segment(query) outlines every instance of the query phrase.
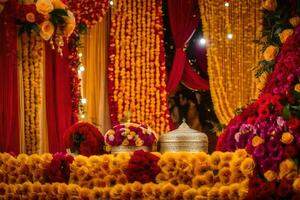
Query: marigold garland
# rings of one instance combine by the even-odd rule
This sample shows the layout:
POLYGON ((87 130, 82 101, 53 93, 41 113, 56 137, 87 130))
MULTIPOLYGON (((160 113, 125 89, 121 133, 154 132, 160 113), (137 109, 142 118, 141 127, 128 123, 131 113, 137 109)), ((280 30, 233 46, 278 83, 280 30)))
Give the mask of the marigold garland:
POLYGON ((166 72, 163 42, 162 9, 161 1, 141 1, 119 0, 113 8, 111 18, 111 22, 109 56, 110 59, 108 69, 110 111, 113 126, 119 123, 124 117, 124 113, 128 112, 132 112, 131 121, 148 125, 154 129, 156 133, 164 133, 168 131, 169 127, 168 119, 169 117, 167 106, 167 100, 165 86, 166 72))
POLYGON ((41 97, 41 73, 43 63, 41 54, 44 49, 44 45, 41 37, 33 31, 29 34, 22 34, 22 66, 23 74, 24 96, 24 124, 25 146, 25 153, 30 154, 36 153, 39 151, 40 121, 41 97))
POLYGON ((240 1, 229 1, 229 7, 224 6, 224 1, 203 0, 199 0, 202 21, 204 32, 204 36, 209 40, 208 49, 208 71, 210 83, 211 93, 215 111, 218 118, 222 124, 227 124, 234 115, 235 110, 249 103, 251 100, 256 98, 261 87, 255 78, 253 67, 256 66, 260 56, 259 45, 254 43, 254 39, 259 38, 262 25, 261 1, 254 0, 240 1), (232 39, 227 39, 230 33, 233 35, 232 39))

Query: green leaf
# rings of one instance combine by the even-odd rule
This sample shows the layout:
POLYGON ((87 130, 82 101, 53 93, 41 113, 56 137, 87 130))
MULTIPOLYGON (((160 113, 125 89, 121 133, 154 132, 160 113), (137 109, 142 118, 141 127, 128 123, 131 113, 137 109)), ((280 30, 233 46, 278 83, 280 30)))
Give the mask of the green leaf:
POLYGON ((289 105, 288 105, 283 108, 283 112, 282 115, 283 113, 283 118, 287 120, 289 120, 291 117, 291 113, 289 109, 289 105))

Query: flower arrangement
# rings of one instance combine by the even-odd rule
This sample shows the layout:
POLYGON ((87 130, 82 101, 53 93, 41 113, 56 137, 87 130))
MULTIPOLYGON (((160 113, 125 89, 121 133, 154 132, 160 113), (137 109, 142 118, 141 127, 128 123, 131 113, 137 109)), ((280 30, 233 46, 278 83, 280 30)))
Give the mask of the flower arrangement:
POLYGON ((126 122, 121 124, 116 125, 111 129, 106 132, 105 137, 105 143, 109 146, 121 146, 119 145, 128 146, 134 146, 138 147, 145 146, 151 147, 152 146, 156 143, 158 139, 156 134, 151 128, 144 125, 139 124, 130 122, 126 122))
POLYGON ((111 20, 109 53, 108 76, 108 88, 109 96, 110 114, 113 126, 117 125, 123 119, 123 113, 129 111, 132 113, 131 120, 135 122, 146 124, 154 129, 157 134, 168 132, 169 128, 169 115, 167 105, 166 80, 166 70, 164 54, 162 11, 162 0, 134 1, 120 0, 112 7, 111 20))
POLYGON ((82 155, 87 156, 102 154, 104 151, 103 152, 104 143, 104 139, 102 135, 98 129, 92 125, 88 123, 82 122, 80 122, 75 124, 65 131, 64 136, 65 147, 70 149, 72 153, 78 153, 82 155))
POLYGON ((63 37, 67 38, 71 35, 74 30, 76 25, 75 20, 73 13, 69 10, 63 1, 59 0, 37 0, 35 4, 20 4, 18 9, 17 20, 21 26, 20 33, 26 32, 29 33, 34 30, 45 40, 50 40, 53 50, 57 45, 57 49, 60 54, 62 54, 62 46, 64 46, 64 42, 63 37))
POLYGON ((148 152, 144 152, 143 150, 139 150, 134 152, 129 161, 128 166, 126 170, 126 175, 129 182, 131 182, 138 181, 142 183, 155 182, 155 178, 160 171, 160 169, 157 163, 158 163, 159 157, 155 155, 148 152))
POLYGON ((80 24, 88 27, 92 27, 94 25, 98 22, 102 20, 103 17, 106 13, 108 9, 108 0, 84 0, 86 1, 78 0, 68 0, 68 6, 72 12, 73 12, 76 19, 77 24, 80 24))
POLYGON ((52 183, 55 182, 63 182, 67 183, 69 182, 70 172, 70 164, 73 162, 74 158, 70 155, 64 154, 59 152, 54 154, 52 159, 48 166, 46 167, 45 172, 48 182, 52 183))

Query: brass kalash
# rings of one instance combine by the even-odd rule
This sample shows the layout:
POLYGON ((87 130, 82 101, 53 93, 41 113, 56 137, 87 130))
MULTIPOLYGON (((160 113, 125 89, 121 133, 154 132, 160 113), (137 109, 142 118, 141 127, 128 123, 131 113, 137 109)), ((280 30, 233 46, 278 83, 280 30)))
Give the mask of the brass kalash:
POLYGON ((160 151, 161 153, 170 152, 204 152, 208 153, 208 138, 206 134, 195 130, 190 128, 187 123, 183 120, 182 124, 176 129, 160 136, 159 141, 160 151))

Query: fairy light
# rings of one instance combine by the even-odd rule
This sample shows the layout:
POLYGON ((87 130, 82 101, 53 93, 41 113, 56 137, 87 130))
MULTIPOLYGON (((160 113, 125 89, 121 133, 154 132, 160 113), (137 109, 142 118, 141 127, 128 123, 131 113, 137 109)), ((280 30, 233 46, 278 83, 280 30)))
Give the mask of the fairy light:
POLYGON ((109 3, 112 7, 114 4, 113 0, 110 0, 109 3))
POLYGON ((224 6, 225 4, 225 7, 229 7, 229 2, 225 2, 224 6))
POLYGON ((227 37, 229 40, 233 39, 233 34, 232 33, 228 33, 227 36, 227 37))
POLYGON ((87 102, 87 99, 86 98, 82 98, 81 101, 81 102, 84 106, 87 102))
POLYGON ((206 45, 206 39, 202 38, 199 40, 200 47, 201 45, 202 47, 206 45))

